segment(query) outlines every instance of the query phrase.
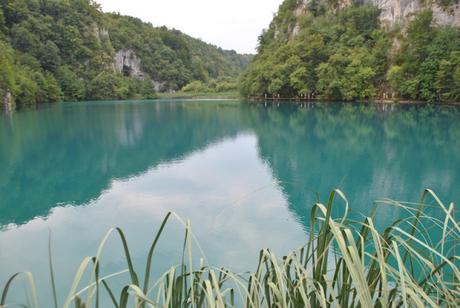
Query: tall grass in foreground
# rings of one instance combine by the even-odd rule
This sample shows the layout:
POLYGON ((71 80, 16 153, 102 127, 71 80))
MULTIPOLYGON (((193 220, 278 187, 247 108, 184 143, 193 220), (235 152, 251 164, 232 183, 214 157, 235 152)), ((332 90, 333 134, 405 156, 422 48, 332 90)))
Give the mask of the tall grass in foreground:
MULTIPOLYGON (((121 229, 111 229, 102 242, 95 256, 85 258, 78 269, 68 296, 64 303, 58 303, 51 260, 50 269, 55 308, 61 304, 65 307, 99 307, 102 291, 107 293, 112 303, 104 303, 104 307, 111 304, 115 307, 223 307, 227 306, 268 307, 416 307, 436 306, 455 307, 460 306, 459 259, 457 247, 460 231, 453 203, 446 207, 432 191, 426 189, 419 204, 415 207, 398 202, 387 200, 387 204, 407 211, 408 217, 397 221, 381 232, 377 230, 371 217, 366 218, 361 222, 347 220, 348 203, 341 191, 333 191, 326 205, 318 203, 311 209, 310 222, 311 230, 307 245, 279 259, 269 250, 261 250, 257 268, 253 273, 237 274, 223 268, 217 268, 203 263, 195 269, 192 257, 192 243, 194 239, 189 222, 185 222, 172 213, 167 215, 154 239, 149 251, 142 282, 134 268, 126 239, 121 229), (173 216, 185 225, 185 235, 182 264, 173 267, 154 282, 150 281, 154 253, 165 226, 173 216), (100 256, 106 241, 114 233, 118 235, 123 245, 127 268, 123 273, 129 272, 129 280, 119 294, 115 294, 110 285, 111 278, 123 272, 106 277, 99 276, 100 256), (428 198, 434 201, 430 206, 436 206, 442 214, 442 219, 425 215, 428 198), (343 206, 343 216, 337 219, 331 216, 333 206, 343 206), (432 243, 429 236, 437 229, 442 235, 440 240, 432 243), (82 285, 82 277, 87 270, 91 272, 91 282, 82 285), (336 196, 343 200, 335 203, 336 196)), ((39 306, 32 274, 25 273, 29 282, 32 308, 39 306)), ((1 294, 0 307, 7 307, 8 289, 20 274, 16 274, 8 281, 1 294)))

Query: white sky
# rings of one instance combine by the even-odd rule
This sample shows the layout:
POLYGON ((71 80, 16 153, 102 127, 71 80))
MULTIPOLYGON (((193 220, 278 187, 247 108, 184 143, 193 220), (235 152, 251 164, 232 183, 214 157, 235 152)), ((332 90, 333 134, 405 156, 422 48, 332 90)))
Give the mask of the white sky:
POLYGON ((102 5, 103 12, 117 12, 121 14, 137 17, 156 26, 164 26, 177 29, 191 36, 201 39, 206 42, 219 46, 225 49, 233 49, 241 53, 255 53, 258 37, 264 28, 268 28, 274 14, 283 0, 95 0, 102 5))

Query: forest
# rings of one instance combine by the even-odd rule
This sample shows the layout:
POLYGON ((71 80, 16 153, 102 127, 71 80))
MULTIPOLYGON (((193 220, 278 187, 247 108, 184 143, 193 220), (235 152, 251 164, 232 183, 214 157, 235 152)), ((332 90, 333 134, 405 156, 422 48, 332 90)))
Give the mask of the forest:
MULTIPOLYGON (((440 102, 460 101, 460 31, 457 27, 436 25, 431 10, 422 11, 405 26, 383 27, 379 18, 381 11, 376 7, 357 3, 338 9, 329 0, 311 0, 302 16, 297 16, 298 0, 287 0, 283 2, 268 29, 260 35, 256 56, 243 55, 214 46, 167 27, 155 27, 136 18, 113 13, 103 13, 99 5, 91 0, 42 1, 38 0, 0 0, 0 101, 22 106, 51 102, 114 99, 145 99, 157 97, 157 92, 207 93, 235 91, 239 89, 241 97, 305 97, 318 99, 351 101, 372 99, 440 102), (117 67, 116 59, 128 52, 139 64, 135 71, 127 66, 117 67)), ((449 6, 453 0, 439 2, 444 6, 449 6)))
POLYGON ((256 96, 307 97, 347 101, 371 99, 401 99, 433 102, 438 101, 458 101, 460 97, 460 29, 450 26, 437 26, 433 21, 432 11, 428 10, 421 12, 411 20, 407 26, 383 27, 379 21, 380 10, 374 6, 358 4, 351 5, 341 9, 336 9, 328 1, 318 0, 310 1, 305 12, 298 21, 294 13, 298 5, 298 0, 285 0, 270 26, 259 38, 258 54, 241 80, 240 91, 243 96, 256 96))
POLYGON ((234 51, 227 51, 186 35, 177 30, 160 27, 155 27, 136 18, 114 14, 102 13, 100 6, 92 0, 41 1, 37 0, 0 0, 0 100, 11 98, 17 106, 40 104, 45 102, 136 98, 154 98, 157 91, 176 91, 193 82, 236 87, 235 79, 248 64, 252 56, 238 54, 234 51), (141 78, 130 73, 129 69, 116 70, 114 58, 119 50, 130 50, 140 59, 142 74, 141 78))

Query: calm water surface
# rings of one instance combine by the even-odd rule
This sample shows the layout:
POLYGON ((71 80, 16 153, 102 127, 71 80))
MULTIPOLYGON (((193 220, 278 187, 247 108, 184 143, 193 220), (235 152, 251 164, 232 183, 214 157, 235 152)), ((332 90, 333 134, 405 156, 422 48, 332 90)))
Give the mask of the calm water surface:
MULTIPOLYGON (((172 211, 189 220, 208 261, 215 265, 224 265, 236 271, 247 271, 255 265, 259 249, 270 248, 280 255, 303 244, 308 234, 309 209, 319 199, 326 203, 329 192, 336 186, 344 191, 350 202, 353 219, 376 212, 377 225, 382 227, 405 214, 393 207, 377 205, 373 202, 387 197, 407 201, 417 201, 425 187, 433 188, 445 202, 458 201, 460 194, 460 109, 450 107, 325 104, 303 107, 295 105, 270 106, 242 104, 230 101, 128 101, 124 102, 92 102, 73 104, 67 103, 0 116, 0 286, 16 271, 34 271, 42 303, 50 303, 47 240, 51 232, 58 291, 64 299, 76 269, 83 257, 94 254, 102 237, 110 227, 119 226, 126 232, 136 262, 142 266, 150 241, 166 213, 172 211)), ((156 257, 155 270, 162 271, 179 262, 184 229, 178 221, 169 224, 156 257)), ((118 240, 111 238, 103 256, 103 272, 111 273, 126 268, 118 240)), ((21 284, 13 290, 12 296, 19 298, 25 294, 21 284)))

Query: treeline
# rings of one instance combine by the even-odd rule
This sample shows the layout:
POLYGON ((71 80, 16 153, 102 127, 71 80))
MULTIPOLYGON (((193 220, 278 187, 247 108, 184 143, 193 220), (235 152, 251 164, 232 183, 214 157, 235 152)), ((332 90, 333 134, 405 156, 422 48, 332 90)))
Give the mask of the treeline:
POLYGON ((356 100, 373 98, 392 99, 404 99, 430 101, 458 101, 460 97, 460 29, 452 27, 439 27, 434 25, 431 11, 422 12, 411 21, 407 29, 384 29, 379 22, 380 11, 377 7, 355 4, 342 9, 333 8, 328 1, 318 0, 310 1, 304 14, 296 16, 294 12, 298 9, 298 0, 286 0, 281 6, 271 25, 259 38, 258 54, 241 80, 240 89, 243 96, 279 95, 283 97, 305 96, 325 99, 348 100, 356 100))
POLYGON ((196 80, 206 83, 213 79, 220 80, 237 77, 250 60, 250 56, 240 55, 233 51, 226 51, 188 36, 178 31, 165 28, 156 28, 135 18, 111 14, 102 13, 99 6, 92 0, 61 0, 57 1, 23 0, 0 0, 0 103, 11 96, 17 105, 27 105, 64 100, 71 101, 99 99, 151 98, 155 96, 154 84, 162 84, 162 90, 177 90, 196 80), (131 49, 141 61, 141 70, 146 73, 140 78, 124 71, 117 70, 115 64, 115 54, 122 49, 131 49))

